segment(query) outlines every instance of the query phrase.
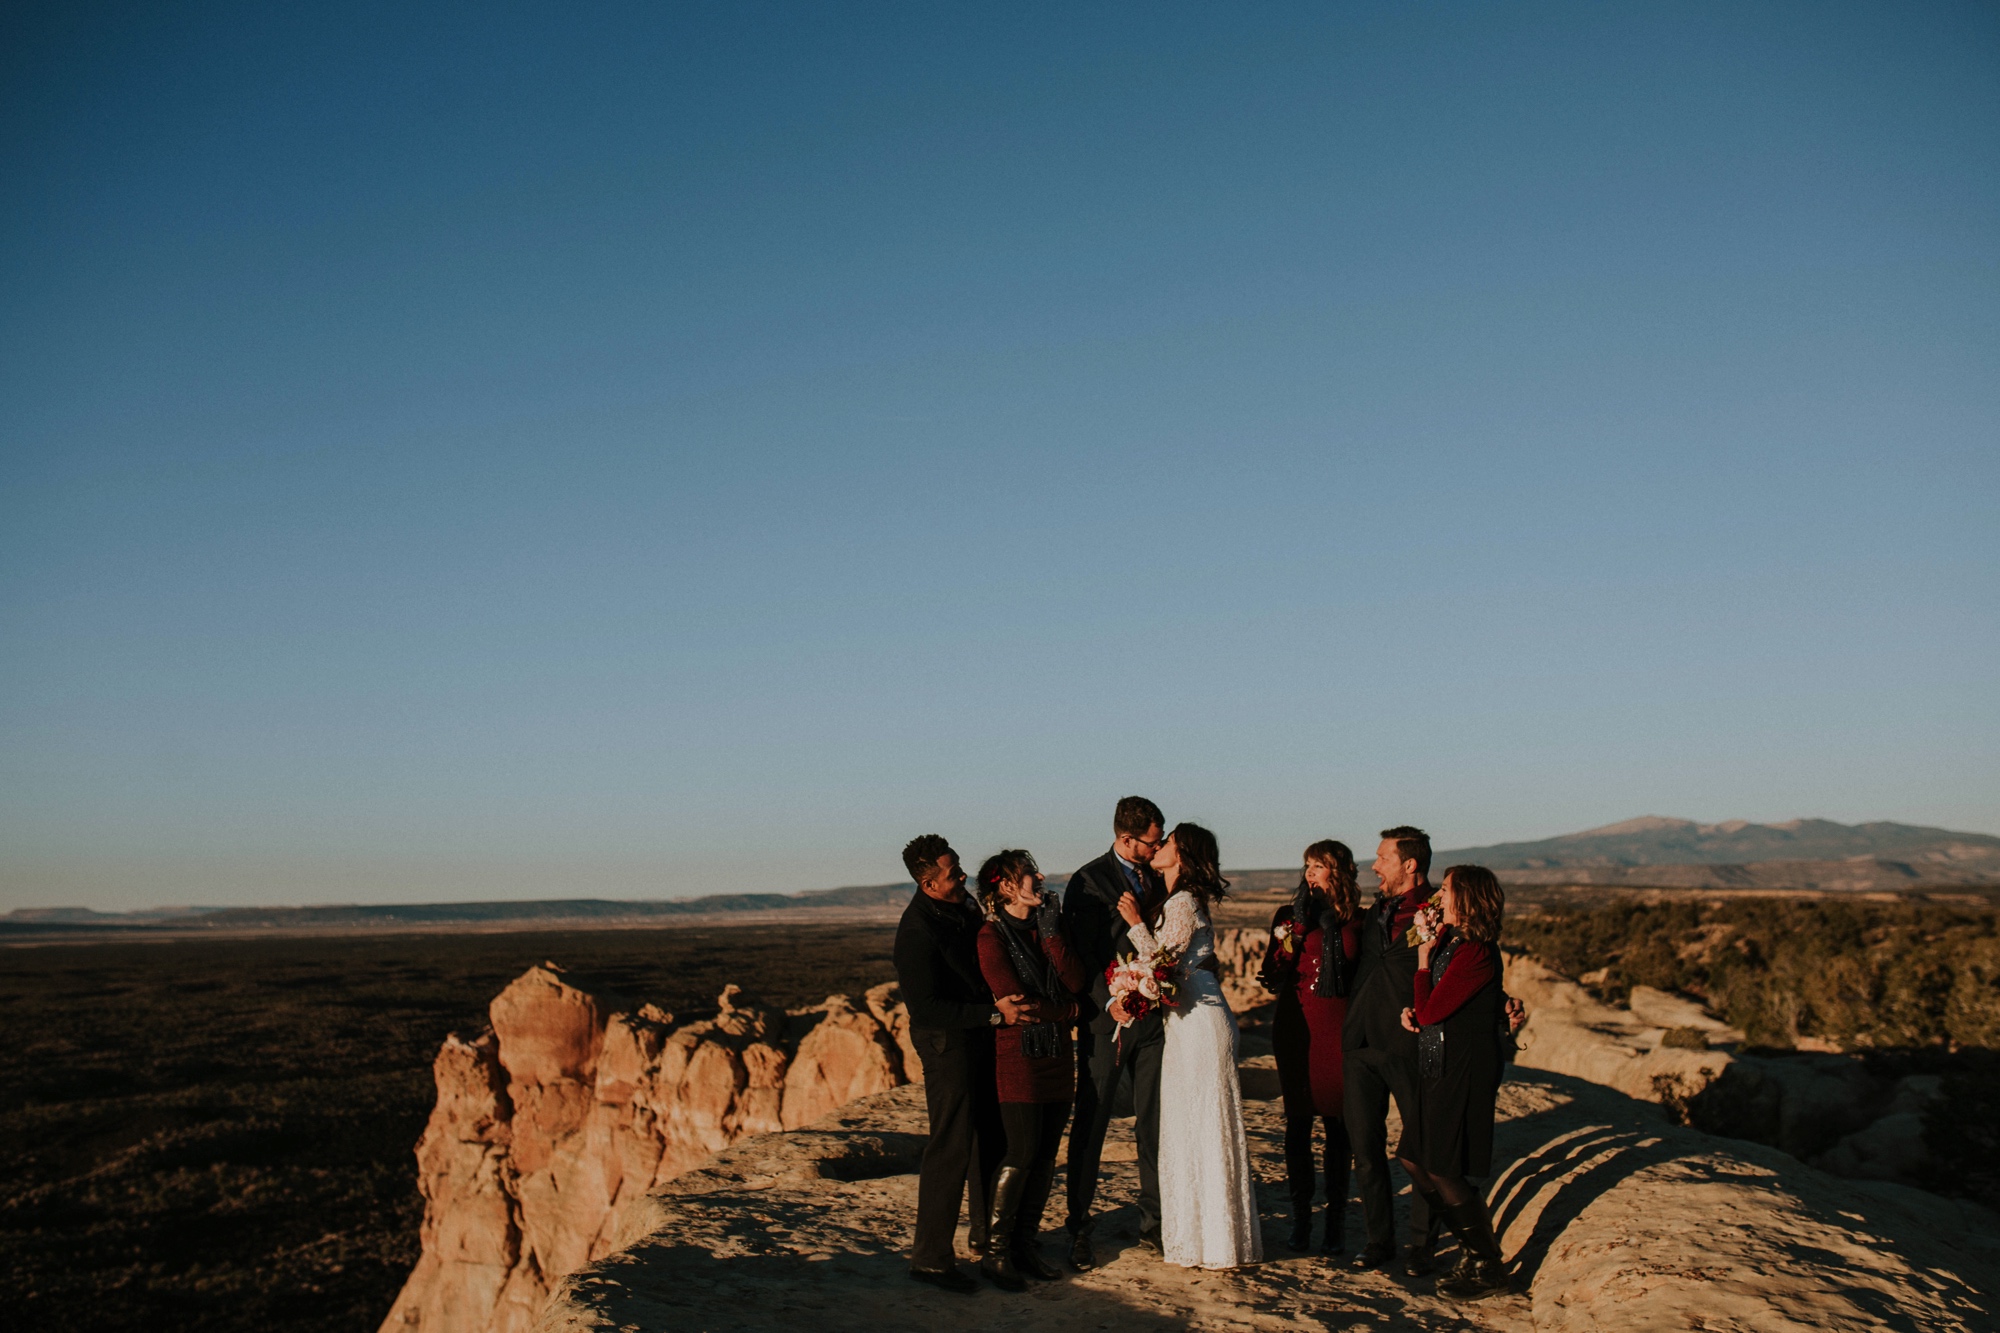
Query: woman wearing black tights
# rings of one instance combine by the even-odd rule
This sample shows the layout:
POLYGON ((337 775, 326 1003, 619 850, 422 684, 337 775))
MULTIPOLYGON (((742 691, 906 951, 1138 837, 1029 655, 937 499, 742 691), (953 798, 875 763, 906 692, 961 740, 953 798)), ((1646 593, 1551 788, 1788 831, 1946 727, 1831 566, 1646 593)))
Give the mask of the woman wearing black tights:
POLYGON ((1418 1114, 1405 1127, 1397 1158, 1435 1214, 1440 1211, 1462 1246, 1462 1258, 1454 1271, 1438 1281, 1438 1293, 1462 1299, 1476 1299, 1508 1289, 1507 1274, 1488 1210, 1468 1178, 1489 1175, 1497 1093, 1504 1061, 1502 1038, 1505 1007, 1496 942, 1504 908, 1504 895, 1492 870, 1463 864, 1449 869, 1417 928, 1434 934, 1420 944, 1413 1005, 1402 1012, 1403 1026, 1419 1034, 1418 1114))
POLYGON ((1283 1100, 1288 1191, 1292 1207, 1292 1229, 1287 1245, 1294 1251, 1310 1250, 1312 1213, 1317 1183, 1313 1146, 1315 1124, 1323 1125, 1326 1214, 1323 1253, 1344 1254, 1344 1216, 1352 1151, 1343 1119, 1343 1030, 1350 984, 1359 950, 1356 877, 1353 855, 1345 844, 1327 839, 1306 848, 1301 880, 1292 902, 1279 908, 1273 918, 1271 942, 1259 977, 1262 985, 1277 996, 1272 1036, 1283 1100))

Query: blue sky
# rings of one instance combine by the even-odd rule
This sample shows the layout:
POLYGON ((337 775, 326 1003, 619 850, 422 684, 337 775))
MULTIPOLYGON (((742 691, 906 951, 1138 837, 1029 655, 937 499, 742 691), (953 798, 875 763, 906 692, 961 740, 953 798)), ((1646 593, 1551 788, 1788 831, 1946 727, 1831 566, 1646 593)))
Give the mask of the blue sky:
POLYGON ((609 6, 405 6, 12 9, 0 50, 0 796, 0 906, 678 894, 892 880, 907 837, 942 830, 970 855, 1025 844, 1061 870, 1101 848, 1115 797, 1136 790, 1217 830, 1229 864, 1289 864, 1307 842, 1415 820, 1448 846, 1547 835, 1630 817, 1898 819, 2000 833, 2000 12, 1989 5, 609 6))

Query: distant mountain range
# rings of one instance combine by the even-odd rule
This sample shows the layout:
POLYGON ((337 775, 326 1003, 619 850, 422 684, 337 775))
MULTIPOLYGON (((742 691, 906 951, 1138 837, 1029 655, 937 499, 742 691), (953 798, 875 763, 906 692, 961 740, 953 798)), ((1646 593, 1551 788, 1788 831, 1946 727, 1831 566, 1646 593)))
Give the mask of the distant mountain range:
MULTIPOLYGON (((1716 824, 1649 816, 1559 837, 1438 852, 1433 869, 1466 862, 1488 865, 1513 884, 1759 890, 1867 891, 2000 884, 2000 837, 1888 822, 1844 825, 1820 819, 1764 825, 1735 820, 1716 824)), ((640 924, 711 915, 833 908, 878 912, 903 907, 914 887, 906 882, 790 893, 727 893, 687 899, 626 901, 593 899, 251 908, 164 908, 128 913, 102 913, 82 908, 29 908, 0 915, 0 934, 20 938, 171 930, 358 929, 450 925, 505 927, 515 923, 640 924)), ((1297 868, 1229 871, 1238 893, 1281 892, 1296 881, 1297 868)), ((1051 887, 1061 887, 1063 876, 1050 876, 1051 887)), ((1361 848, 1364 866, 1373 848, 1361 848)))
POLYGON ((734 893, 673 900, 562 899, 421 904, 331 905, 301 907, 166 909, 117 914, 74 908, 21 908, 0 917, 0 934, 43 935, 158 929, 326 929, 410 926, 434 924, 499 925, 510 923, 587 923, 681 918, 713 914, 825 908, 872 909, 904 906, 914 886, 907 883, 848 887, 792 893, 734 893))
POLYGON ((1733 820, 1712 825, 1651 815, 1586 831, 1541 840, 1498 844, 1438 853, 1438 866, 1466 861, 1491 866, 1511 882, 1730 888, 1780 887, 1857 890, 2000 882, 2000 837, 1883 821, 1851 825, 1810 818, 1766 825, 1733 820))

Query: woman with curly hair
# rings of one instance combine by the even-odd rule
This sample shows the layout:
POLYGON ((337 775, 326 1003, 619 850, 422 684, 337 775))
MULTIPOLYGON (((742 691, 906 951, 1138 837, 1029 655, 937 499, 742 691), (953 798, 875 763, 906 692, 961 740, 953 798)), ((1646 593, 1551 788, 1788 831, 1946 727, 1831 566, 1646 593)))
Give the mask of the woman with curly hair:
POLYGON ((1458 865, 1446 870, 1440 887, 1416 924, 1419 941, 1413 1005, 1402 1011, 1402 1026, 1419 1035, 1417 1114, 1405 1127, 1397 1158, 1434 1213, 1441 1212, 1463 1248, 1459 1265, 1437 1284, 1439 1294, 1472 1300, 1506 1290, 1509 1282, 1489 1212, 1469 1178, 1490 1174, 1496 1099, 1505 1059, 1502 1042, 1507 1016, 1497 944, 1505 898, 1495 873, 1479 865, 1458 865))
POLYGON ((1343 1030, 1350 987, 1359 950, 1356 873, 1352 851, 1342 842, 1325 839, 1306 848, 1301 880, 1292 901, 1276 911, 1259 982, 1277 997, 1272 1036, 1283 1100, 1287 1178, 1294 1218, 1288 1248, 1303 1252, 1311 1247, 1312 1213, 1317 1181, 1313 1149, 1315 1121, 1323 1125, 1326 1214, 1323 1252, 1333 1256, 1344 1252, 1344 1220, 1351 1152, 1343 1115, 1344 1080, 1343 1030))
POLYGON ((1030 1020, 1002 1025, 995 1033, 995 1070, 1007 1150, 992 1183, 983 1273, 1003 1290, 1023 1290, 1022 1273, 1048 1281, 1061 1275, 1040 1253, 1039 1239, 1042 1217, 1053 1183, 1058 1146, 1071 1111, 1074 1091, 1074 1027, 1090 980, 1062 934, 1055 904, 1044 897, 1042 876, 1033 857, 1024 850, 1006 850, 988 859, 979 871, 979 894, 988 919, 976 938, 980 970, 995 995, 1023 995, 1031 1007, 1030 1020))
MULTIPOLYGON (((1177 993, 1167 1013, 1160 1079, 1159 1164, 1162 1256, 1169 1263, 1186 1267, 1232 1268, 1262 1260, 1260 1220, 1247 1147, 1237 1070, 1237 1026, 1222 994, 1215 961, 1210 906, 1226 894, 1215 835, 1198 825, 1183 822, 1168 836, 1150 863, 1169 892, 1150 922, 1131 892, 1120 898, 1117 909, 1128 925, 1128 939, 1141 956, 1163 952, 1174 957, 1177 993)), ((1110 1011, 1123 1023, 1122 999, 1110 1011)))

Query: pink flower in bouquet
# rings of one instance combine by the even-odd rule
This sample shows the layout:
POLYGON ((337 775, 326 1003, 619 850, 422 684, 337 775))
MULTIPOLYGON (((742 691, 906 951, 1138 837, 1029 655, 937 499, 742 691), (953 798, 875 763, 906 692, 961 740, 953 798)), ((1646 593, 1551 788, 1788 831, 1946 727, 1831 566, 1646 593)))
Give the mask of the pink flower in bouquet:
POLYGON ((1417 910, 1412 923, 1412 931, 1419 943, 1433 943, 1442 931, 1444 924, 1441 909, 1433 902, 1426 902, 1417 910))
POLYGON ((1171 951, 1163 950, 1143 958, 1130 954, 1122 956, 1107 966, 1105 974, 1113 1000, 1123 1000, 1128 1022, 1144 1017, 1157 1006, 1173 1007, 1176 1003, 1177 987, 1172 978, 1179 957, 1171 951))

